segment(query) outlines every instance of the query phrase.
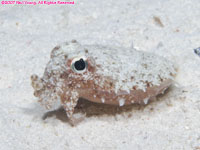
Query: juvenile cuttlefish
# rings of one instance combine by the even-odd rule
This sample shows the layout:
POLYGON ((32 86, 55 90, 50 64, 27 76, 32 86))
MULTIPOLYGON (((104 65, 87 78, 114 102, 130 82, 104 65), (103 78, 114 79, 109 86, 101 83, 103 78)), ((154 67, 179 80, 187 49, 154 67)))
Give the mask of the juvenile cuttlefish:
POLYGON ((169 61, 163 57, 155 55, 156 54, 146 52, 138 51, 132 48, 110 47, 95 45, 82 45, 73 39, 71 42, 67 42, 57 46, 52 50, 50 60, 45 69, 43 77, 41 78, 36 75, 31 75, 32 85, 34 89, 34 95, 38 98, 40 103, 48 109, 53 110, 61 106, 65 109, 66 113, 72 124, 76 122, 73 113, 79 99, 79 98, 83 98, 93 102, 100 103, 123 106, 135 103, 143 104, 147 104, 148 100, 164 92, 172 83, 176 74, 176 70, 172 62, 169 61))

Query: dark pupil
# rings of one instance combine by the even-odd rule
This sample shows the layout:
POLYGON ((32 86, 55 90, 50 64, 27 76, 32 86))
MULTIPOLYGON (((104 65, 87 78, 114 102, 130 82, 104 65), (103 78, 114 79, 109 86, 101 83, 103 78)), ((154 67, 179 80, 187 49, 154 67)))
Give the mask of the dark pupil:
POLYGON ((80 71, 85 69, 85 63, 83 59, 79 59, 81 60, 75 62, 74 67, 75 65, 75 69, 80 71))

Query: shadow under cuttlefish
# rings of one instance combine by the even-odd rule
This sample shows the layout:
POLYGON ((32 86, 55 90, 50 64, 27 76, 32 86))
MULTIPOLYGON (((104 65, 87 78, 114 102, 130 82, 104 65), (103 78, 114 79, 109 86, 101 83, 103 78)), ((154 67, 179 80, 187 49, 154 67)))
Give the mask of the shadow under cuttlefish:
MULTIPOLYGON (((74 114, 79 114, 77 113, 85 114, 85 117, 101 116, 106 115, 110 116, 114 116, 117 114, 121 114, 126 112, 126 113, 130 112, 134 110, 137 111, 145 109, 148 104, 149 105, 151 105, 151 103, 158 103, 164 100, 165 99, 164 96, 166 96, 171 89, 172 88, 168 88, 165 92, 165 94, 163 95, 161 94, 159 95, 155 98, 151 99, 147 105, 134 104, 123 106, 122 107, 113 105, 103 104, 91 102, 85 99, 81 98, 79 100, 74 112, 74 114)), ((66 114, 64 109, 61 106, 59 109, 52 111, 47 112, 43 115, 42 119, 45 120, 52 117, 56 117, 59 120, 63 122, 69 122, 69 120, 66 114)), ((128 117, 131 117, 130 113, 129 113, 128 117)), ((153 111, 153 108, 152 109, 153 111)))

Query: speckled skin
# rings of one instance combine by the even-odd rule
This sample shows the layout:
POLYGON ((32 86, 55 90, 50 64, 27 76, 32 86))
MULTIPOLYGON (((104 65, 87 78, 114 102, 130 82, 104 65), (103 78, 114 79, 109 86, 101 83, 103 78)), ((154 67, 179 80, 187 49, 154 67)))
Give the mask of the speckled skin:
POLYGON ((93 102, 117 105, 121 106, 134 103, 147 104, 149 99, 158 95, 159 94, 164 92, 171 84, 176 73, 172 63, 161 57, 149 53, 139 52, 133 49, 126 49, 112 48, 101 46, 83 46, 73 39, 73 41, 65 43, 54 48, 51 53, 51 58, 46 67, 43 77, 39 78, 36 74, 31 76, 32 86, 35 90, 34 95, 39 98, 39 102, 48 109, 55 109, 62 105, 73 125, 75 121, 73 114, 76 105, 80 97, 87 99, 93 102), (79 57, 84 55, 87 59, 88 67, 86 71, 82 73, 76 73, 71 68, 71 63, 74 58, 79 57), (162 63, 155 71, 153 66, 158 63, 162 63), (115 59, 114 57, 116 52, 117 54, 115 59), (124 50, 124 54, 120 52, 124 50), (136 71, 140 69, 140 72, 136 71), (142 73, 141 70, 145 70, 142 73), (107 68, 110 69, 103 70, 107 68), (122 70, 124 66, 124 70, 122 70))

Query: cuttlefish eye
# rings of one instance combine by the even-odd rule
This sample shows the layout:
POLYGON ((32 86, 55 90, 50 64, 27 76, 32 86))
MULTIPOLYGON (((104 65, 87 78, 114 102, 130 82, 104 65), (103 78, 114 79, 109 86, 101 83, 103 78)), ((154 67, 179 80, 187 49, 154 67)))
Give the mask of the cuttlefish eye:
POLYGON ((71 69, 76 73, 82 73, 86 71, 87 70, 88 64, 86 59, 83 55, 83 57, 74 58, 72 61, 71 65, 71 69))

